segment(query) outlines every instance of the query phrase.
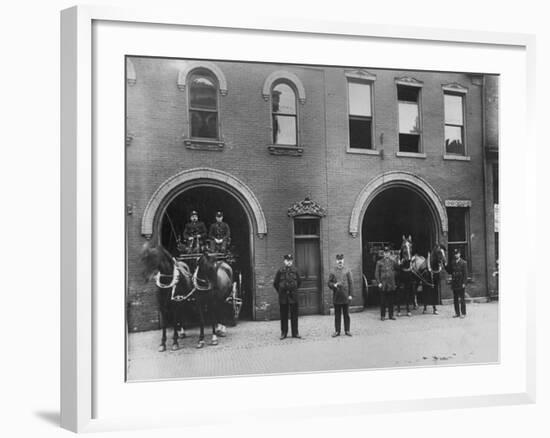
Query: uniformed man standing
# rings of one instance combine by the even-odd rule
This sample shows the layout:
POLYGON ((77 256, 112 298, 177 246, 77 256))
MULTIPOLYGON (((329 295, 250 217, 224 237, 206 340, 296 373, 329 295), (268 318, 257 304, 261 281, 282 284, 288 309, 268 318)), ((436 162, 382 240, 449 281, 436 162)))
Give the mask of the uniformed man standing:
POLYGON ((223 212, 219 211, 216 214, 216 222, 210 225, 209 231, 210 247, 211 252, 219 252, 224 253, 227 251, 230 241, 230 228, 228 224, 223 221, 223 212))
POLYGON ((297 291, 301 284, 301 280, 298 271, 293 265, 293 257, 290 253, 284 256, 284 266, 279 269, 276 274, 274 280, 273 285, 278 294, 280 308, 281 326, 281 340, 286 338, 288 333, 288 320, 290 312, 291 326, 291 333, 293 338, 301 338, 298 331, 298 302, 297 291))
POLYGON ((454 249, 454 260, 447 268, 448 273, 452 275, 451 285, 453 292, 455 316, 454 317, 464 318, 466 316, 465 289, 468 276, 467 264, 465 260, 461 258, 461 254, 460 249, 454 249))
POLYGON ((377 261, 375 269, 375 278, 380 291, 380 300, 381 320, 384 322, 386 313, 386 307, 388 308, 388 312, 390 320, 395 320, 393 313, 394 297, 396 286, 395 278, 398 267, 398 262, 390 257, 390 250, 388 246, 385 246, 383 252, 383 258, 377 261))
POLYGON ((197 211, 192 211, 190 217, 190 221, 185 226, 183 234, 184 241, 186 248, 186 253, 200 253, 202 249, 207 232, 205 224, 201 221, 198 220, 198 215, 197 211))
POLYGON ((340 335, 342 314, 343 314, 345 335, 352 336, 350 330, 350 326, 349 305, 353 295, 353 284, 351 271, 346 267, 344 265, 344 255, 339 253, 336 257, 336 265, 329 275, 328 286, 333 292, 333 301, 335 313, 335 331, 332 336, 336 337, 340 335))

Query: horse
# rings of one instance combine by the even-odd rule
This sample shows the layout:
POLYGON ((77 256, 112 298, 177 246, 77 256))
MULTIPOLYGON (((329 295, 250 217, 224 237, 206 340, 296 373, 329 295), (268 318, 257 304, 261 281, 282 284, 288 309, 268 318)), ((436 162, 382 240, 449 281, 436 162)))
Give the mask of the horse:
POLYGON ((218 340, 217 335, 223 336, 225 327, 220 324, 220 309, 230 296, 233 289, 233 271, 230 265, 223 261, 219 261, 206 250, 204 250, 197 263, 197 267, 191 279, 196 290, 196 302, 199 315, 200 331, 199 341, 196 348, 201 348, 205 346, 204 336, 205 316, 208 315, 212 326, 212 334, 211 345, 218 345, 218 340))
MULTIPOLYGON (((417 306, 416 301, 415 290, 416 282, 412 271, 411 270, 411 263, 413 259, 413 251, 412 238, 410 235, 406 238, 403 234, 402 239, 402 243, 399 256, 399 265, 400 269, 397 276, 398 289, 401 289, 402 293, 402 298, 406 306, 407 316, 411 316, 410 308, 411 300, 415 309, 417 306)), ((397 316, 400 316, 401 306, 401 296, 397 300, 397 316)))
POLYGON ((174 331, 173 336, 172 351, 179 350, 178 337, 185 337, 183 312, 186 301, 193 292, 193 285, 191 279, 191 273, 187 264, 176 261, 168 251, 161 246, 151 247, 147 242, 143 248, 140 258, 142 269, 141 275, 146 282, 154 279, 157 286, 157 299, 160 315, 162 334, 161 342, 158 351, 163 353, 166 349, 166 329, 171 323, 174 331))
POLYGON ((425 287, 423 285, 423 302, 424 306, 423 313, 426 313, 428 304, 432 305, 434 314, 438 314, 436 305, 440 304, 440 292, 441 294, 440 285, 440 275, 447 264, 446 251, 445 247, 437 242, 432 251, 428 253, 429 266, 428 268, 431 273, 431 286, 425 287))

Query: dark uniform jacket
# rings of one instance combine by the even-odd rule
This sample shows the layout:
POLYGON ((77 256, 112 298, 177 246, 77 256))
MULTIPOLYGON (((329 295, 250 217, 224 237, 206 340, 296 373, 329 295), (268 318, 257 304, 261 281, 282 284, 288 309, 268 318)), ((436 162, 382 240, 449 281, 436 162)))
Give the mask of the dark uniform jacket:
POLYGON ((328 286, 333 292, 333 304, 349 304, 349 296, 353 296, 353 283, 351 271, 347 268, 345 266, 341 268, 337 266, 333 270, 329 275, 328 286), (338 282, 338 286, 334 285, 338 282))
POLYGON ((279 297, 279 304, 292 304, 298 302, 297 291, 301 284, 301 280, 297 269, 293 266, 284 266, 277 271, 274 279, 273 286, 277 290, 279 297))
POLYGON ((398 269, 398 263, 394 259, 390 258, 382 258, 376 263, 375 272, 375 278, 378 284, 382 283, 381 291, 394 291, 396 288, 396 273, 398 269))
POLYGON ((184 231, 183 236, 187 244, 187 240, 192 237, 201 236, 201 240, 205 238, 207 232, 205 224, 202 221, 192 222, 193 221, 186 223, 184 231))
POLYGON ((454 260, 451 264, 447 266, 447 272, 452 275, 451 286, 452 290, 462 289, 467 281, 468 275, 467 264, 464 259, 459 259, 458 261, 454 260))
POLYGON ((209 237, 212 239, 229 239, 230 235, 230 228, 228 224, 224 222, 217 222, 210 225, 209 232, 209 237))

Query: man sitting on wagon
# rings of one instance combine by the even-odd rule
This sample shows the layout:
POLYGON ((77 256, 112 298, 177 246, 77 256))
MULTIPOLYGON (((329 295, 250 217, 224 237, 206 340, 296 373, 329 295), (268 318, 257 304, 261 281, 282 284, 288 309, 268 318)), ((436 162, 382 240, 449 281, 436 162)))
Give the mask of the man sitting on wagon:
POLYGON ((216 214, 216 222, 210 225, 209 233, 210 245, 210 251, 216 253, 226 253, 228 249, 230 242, 230 228, 228 224, 223 221, 223 212, 219 211, 216 214))
POLYGON ((197 211, 192 211, 190 217, 190 221, 186 224, 184 229, 183 236, 185 247, 185 252, 188 254, 201 252, 204 244, 204 240, 207 232, 205 224, 201 221, 198 220, 198 215, 197 211))

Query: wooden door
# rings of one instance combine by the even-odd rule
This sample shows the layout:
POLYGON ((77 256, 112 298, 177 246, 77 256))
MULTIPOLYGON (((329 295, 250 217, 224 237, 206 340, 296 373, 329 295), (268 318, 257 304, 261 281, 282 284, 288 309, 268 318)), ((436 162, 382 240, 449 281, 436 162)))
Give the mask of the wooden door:
POLYGON ((295 219, 295 264, 301 277, 302 283, 298 291, 299 307, 299 314, 318 314, 320 310, 321 282, 320 273, 321 269, 320 256, 319 219, 309 219, 305 224, 300 222, 306 219, 295 219))

